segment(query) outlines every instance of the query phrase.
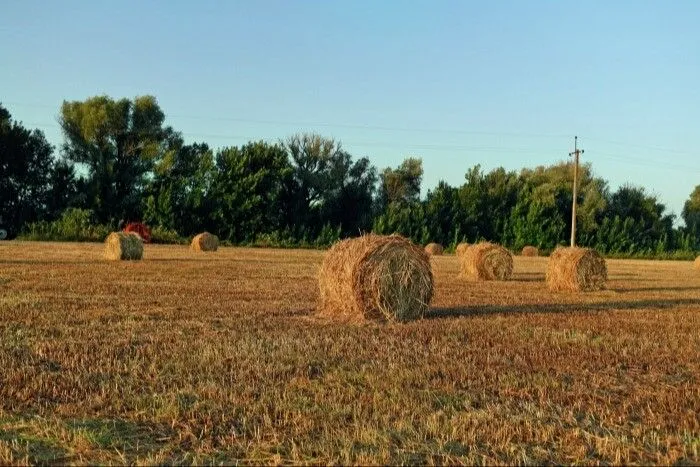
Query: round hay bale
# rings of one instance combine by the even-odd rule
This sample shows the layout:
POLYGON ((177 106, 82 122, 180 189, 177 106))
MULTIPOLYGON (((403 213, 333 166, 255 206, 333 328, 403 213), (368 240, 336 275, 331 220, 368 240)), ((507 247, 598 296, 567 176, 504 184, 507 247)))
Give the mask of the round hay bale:
POLYGON ((700 256, 699 256, 695 259, 694 264, 695 269, 700 270, 700 256))
POLYGON ((521 252, 521 255, 527 257, 535 257, 539 256, 539 251, 537 247, 531 246, 524 246, 521 252))
POLYGON ((455 253, 458 256, 462 255, 470 245, 469 243, 463 243, 465 242, 461 243, 460 243, 456 246, 455 253))
POLYGON ((597 251, 588 248, 568 247, 559 247, 550 255, 546 273, 546 282, 549 289, 555 291, 593 291, 603 289, 607 280, 607 268, 605 260, 597 251))
POLYGON ((428 255, 422 249, 400 235, 384 236, 369 234, 360 237, 343 240, 332 246, 326 254, 319 272, 320 302, 319 313, 336 317, 349 321, 359 321, 366 319, 385 321, 406 321, 423 317, 427 309, 433 294, 433 277, 428 255))
POLYGON ((470 246, 459 256, 461 277, 471 280, 481 281, 482 280, 507 280, 512 277, 513 267, 513 260, 511 252, 499 245, 488 242, 482 242, 470 246))
POLYGON ((219 241, 218 237, 214 235, 207 232, 204 232, 199 234, 194 237, 191 243, 191 248, 195 251, 212 252, 217 251, 219 245, 219 241))
POLYGON ((429 243, 425 248, 426 253, 430 255, 438 255, 438 256, 443 254, 443 246, 437 243, 429 243))
POLYGON ((105 239, 105 245, 104 258, 108 260, 140 260, 143 256, 143 242, 140 236, 135 233, 117 232, 113 232, 105 239))

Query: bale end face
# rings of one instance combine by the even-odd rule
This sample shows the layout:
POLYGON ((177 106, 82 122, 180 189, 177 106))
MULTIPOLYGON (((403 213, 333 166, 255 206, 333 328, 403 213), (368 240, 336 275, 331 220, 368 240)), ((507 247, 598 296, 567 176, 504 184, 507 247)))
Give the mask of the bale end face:
POLYGON ((141 260, 143 256, 143 242, 140 236, 135 233, 113 232, 105 239, 105 244, 104 259, 115 261, 122 260, 141 260))
POLYGON ((209 252, 213 252, 218 250, 219 242, 218 237, 214 235, 207 232, 204 232, 199 234, 194 237, 191 243, 191 249, 195 251, 209 252))
POLYGON ((365 236, 339 241, 326 254, 319 273, 320 304, 319 313, 348 321, 361 321, 366 319, 382 321, 406 321, 421 318, 427 309, 433 293, 433 278, 428 256, 423 250, 406 239, 397 235, 385 236, 370 234, 365 236))
POLYGON ((511 252, 499 245, 488 242, 482 242, 470 246, 459 256, 460 264, 460 277, 473 281, 496 280, 508 280, 512 277, 513 269, 513 260, 511 252))
POLYGON ((437 243, 429 243, 425 248, 425 252, 429 255, 433 255, 438 256, 443 254, 443 246, 437 243))
POLYGON ((539 249, 533 246, 524 246, 521 252, 521 255, 525 257, 535 257, 539 256, 539 249))
POLYGON ((605 260, 598 252, 592 249, 571 247, 559 247, 550 255, 546 273, 546 283, 548 288, 553 291, 571 291, 575 292, 590 291, 595 291, 603 289, 607 280, 607 268, 605 260))

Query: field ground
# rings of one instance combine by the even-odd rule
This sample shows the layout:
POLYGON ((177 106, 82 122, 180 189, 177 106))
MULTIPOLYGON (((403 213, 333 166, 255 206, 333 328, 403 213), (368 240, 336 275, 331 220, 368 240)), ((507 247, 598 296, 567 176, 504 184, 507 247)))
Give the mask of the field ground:
POLYGON ((454 256, 434 257, 436 293, 428 318, 407 324, 344 325, 313 315, 318 292, 315 275, 324 253, 316 251, 223 248, 215 254, 196 254, 181 246, 146 246, 145 260, 133 263, 101 261, 102 244, 0 242, 0 464, 15 463, 540 463, 700 463, 700 274, 687 262, 609 260, 608 290, 583 295, 547 292, 543 282, 546 258, 515 258, 515 280, 504 283, 465 283, 457 278, 458 263, 454 256))

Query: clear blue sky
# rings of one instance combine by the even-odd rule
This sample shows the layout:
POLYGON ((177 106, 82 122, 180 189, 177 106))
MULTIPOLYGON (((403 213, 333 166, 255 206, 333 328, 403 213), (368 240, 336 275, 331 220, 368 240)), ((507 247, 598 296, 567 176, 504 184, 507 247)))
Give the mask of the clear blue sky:
POLYGON ((368 156, 379 168, 398 165, 407 155, 424 158, 424 192, 442 179, 453 185, 462 184, 466 169, 478 163, 488 169, 500 166, 510 169, 553 163, 567 158, 576 134, 597 174, 610 181, 612 189, 627 182, 645 187, 677 214, 700 178, 700 152, 697 138, 700 127, 700 1, 424 1, 257 0, 239 1, 69 1, 3 0, 0 9, 0 99, 17 119, 42 130, 56 146, 62 141, 56 118, 61 102, 105 93, 115 98, 154 94, 167 115, 167 123, 182 131, 189 142, 204 141, 215 147, 241 144, 251 139, 277 140, 299 131, 314 131, 339 139, 354 156, 368 156))

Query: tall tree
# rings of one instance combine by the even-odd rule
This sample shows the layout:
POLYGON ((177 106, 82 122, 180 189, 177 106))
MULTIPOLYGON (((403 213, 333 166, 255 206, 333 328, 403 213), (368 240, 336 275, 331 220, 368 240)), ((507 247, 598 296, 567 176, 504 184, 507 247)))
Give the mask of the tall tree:
POLYGON ((185 145, 181 137, 174 136, 169 143, 170 148, 155 166, 154 175, 146 191, 144 214, 146 222, 174 230, 183 235, 191 235, 206 230, 212 230, 214 226, 212 220, 214 205, 213 185, 216 175, 216 170, 213 153, 205 143, 185 145))
POLYGON ((245 144, 242 148, 232 147, 221 149, 216 156, 216 165, 217 171, 212 189, 214 197, 217 201, 213 215, 217 233, 226 239, 236 242, 253 239, 258 233, 270 233, 279 229, 283 212, 283 207, 280 201, 284 182, 289 176, 291 169, 284 150, 281 146, 268 144, 263 142, 245 144))
POLYGON ((372 204, 377 180, 376 171, 367 158, 361 158, 353 162, 351 155, 341 150, 331 158, 329 165, 327 187, 320 204, 320 220, 322 224, 340 228, 343 236, 356 234, 370 229, 372 225, 372 204))
POLYGON ((107 96, 96 96, 83 101, 64 102, 61 109, 60 122, 65 138, 63 152, 68 159, 87 168, 88 207, 92 208, 101 222, 120 217, 136 218, 141 216, 142 196, 149 174, 163 150, 162 144, 173 129, 163 127, 164 114, 153 96, 140 96, 132 100, 126 99, 114 100, 107 96))
POLYGON ((393 203, 408 204, 418 202, 420 198, 421 185, 423 173, 422 160, 418 158, 407 158, 396 169, 388 168, 384 169, 380 176, 381 180, 379 198, 379 203, 383 208, 393 203))
POLYGON ((688 232, 694 239, 695 245, 700 248, 700 185, 697 185, 687 200, 684 204, 682 215, 684 221, 688 232))
POLYGON ((0 217, 11 233, 17 233, 25 223, 34 221, 46 217, 46 208, 49 198, 54 161, 52 156, 53 148, 46 140, 43 133, 38 130, 28 130, 19 123, 13 120, 9 111, 0 104, 0 217))
POLYGON ((371 224, 371 205, 376 182, 376 172, 367 158, 363 158, 353 162, 351 155, 343 150, 340 142, 317 134, 298 134, 290 137, 284 142, 284 147, 289 157, 292 171, 286 182, 283 197, 285 208, 285 226, 299 237, 316 237, 324 226, 341 227, 345 235, 368 228, 371 224))

